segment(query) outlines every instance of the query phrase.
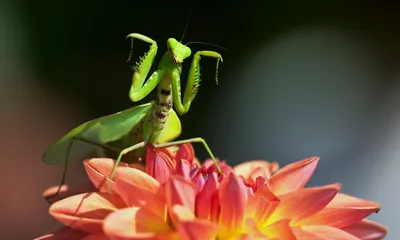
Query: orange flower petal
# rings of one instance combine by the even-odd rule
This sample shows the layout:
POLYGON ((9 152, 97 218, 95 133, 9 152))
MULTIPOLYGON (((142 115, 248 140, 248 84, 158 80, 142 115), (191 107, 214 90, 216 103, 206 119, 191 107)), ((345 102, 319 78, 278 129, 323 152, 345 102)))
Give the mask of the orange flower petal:
POLYGON ((309 226, 295 227, 291 228, 296 236, 297 240, 352 240, 360 240, 360 239, 340 229, 328 226, 322 226, 315 225, 317 226, 309 226))
MULTIPOLYGON (((112 191, 115 187, 115 183, 109 179, 112 170, 114 166, 115 162, 113 159, 107 158, 93 158, 91 159, 85 160, 83 163, 87 174, 94 186, 102 192, 108 192, 108 187, 109 185, 112 191)), ((120 163, 119 166, 129 166, 125 163, 120 163)))
POLYGON ((201 192, 196 196, 196 217, 203 219, 210 219, 208 220, 216 219, 219 214, 219 208, 218 191, 219 185, 217 173, 212 172, 208 177, 201 192))
POLYGON ((115 181, 116 185, 115 190, 121 197, 124 201, 127 206, 136 206, 151 205, 154 213, 158 213, 160 217, 165 215, 165 200, 164 191, 161 186, 159 182, 144 172, 136 169, 130 168, 126 168, 122 167, 117 169, 115 176, 115 181))
POLYGON ((66 198, 55 203, 50 207, 49 212, 52 216, 65 225, 74 228, 94 233, 101 231, 103 219, 110 213, 118 209, 126 206, 120 197, 104 193, 86 193, 66 198))
POLYGON ((342 230, 347 232, 357 237, 362 240, 379 240, 384 238, 387 234, 387 228, 370 220, 365 219, 349 226, 342 228, 342 230))
POLYGON ((113 239, 156 239, 156 236, 160 234, 167 235, 172 230, 164 220, 159 218, 159 216, 155 215, 145 207, 134 207, 130 208, 125 208, 108 215, 104 222, 103 226, 103 230, 105 234, 113 239))
POLYGON ((60 191, 57 196, 54 196, 59 188, 58 184, 57 186, 53 186, 45 190, 42 195, 49 203, 53 203, 65 198, 75 195, 88 192, 93 192, 97 191, 97 190, 90 181, 89 183, 74 185, 73 186, 63 185, 60 190, 60 191))
POLYGON ((91 234, 83 238, 82 240, 109 240, 110 238, 103 233, 98 233, 96 234, 91 234))
POLYGON ((54 233, 44 235, 33 240, 80 240, 84 238, 84 237, 88 235, 88 233, 80 230, 74 229, 67 227, 62 227, 53 232, 54 233))
POLYGON ((270 179, 271 188, 273 193, 278 196, 290 192, 303 188, 310 178, 314 172, 318 162, 319 157, 312 157, 299 161, 295 162, 284 167, 278 170, 270 179))
POLYGON ((276 162, 272 163, 264 160, 254 160, 252 161, 244 162, 235 166, 233 169, 236 174, 242 176, 246 179, 250 178, 254 181, 257 176, 262 176, 260 175, 256 175, 255 172, 261 173, 260 172, 261 168, 263 172, 265 172, 266 177, 269 178, 272 172, 272 170, 276 170, 277 164, 276 162))
POLYGON ((322 210, 335 196, 339 190, 340 186, 339 184, 334 184, 321 187, 309 188, 300 189, 296 191, 282 195, 278 197, 281 202, 277 208, 273 213, 268 221, 270 223, 283 219, 291 219, 293 223, 299 221, 315 214, 322 210))
POLYGON ((221 212, 220 213, 219 223, 226 228, 227 231, 238 228, 242 224, 244 213, 245 206, 247 199, 247 191, 242 178, 231 173, 224 183, 222 183, 219 191, 220 197, 221 212))
POLYGON ((216 237, 220 229, 218 225, 210 222, 206 220, 197 219, 193 221, 188 221, 180 222, 177 228, 179 235, 179 239, 186 240, 212 239, 216 239, 216 237))
MULTIPOLYGON (((291 229, 290 225, 290 220, 286 219, 281 220, 269 225, 262 229, 262 231, 266 234, 269 239, 273 239, 292 240, 297 240, 291 229)), ((312 239, 307 239, 310 240, 312 239)))
POLYGON ((235 239, 240 239, 244 240, 249 239, 249 240, 254 239, 263 239, 267 240, 271 239, 269 238, 259 229, 260 223, 251 218, 249 218, 245 220, 244 225, 245 232, 246 233, 237 235, 235 239))
POLYGON ((209 239, 215 239, 218 233, 220 228, 218 225, 206 220, 196 219, 194 213, 189 209, 183 206, 179 205, 174 205, 171 209, 171 214, 178 231, 180 235, 180 239, 186 240, 209 239))
POLYGON ((195 219, 196 218, 193 212, 189 209, 181 205, 173 205, 170 209, 171 214, 173 219, 175 219, 175 223, 178 224, 179 222, 186 221, 191 221, 195 219))
POLYGON ((258 190, 255 195, 250 195, 247 202, 246 207, 246 212, 245 210, 246 218, 254 218, 257 222, 261 224, 267 221, 268 219, 278 206, 280 202, 278 198, 272 194, 266 185, 262 185, 258 190))
POLYGON ((380 209, 380 207, 377 203, 358 198, 341 193, 338 193, 335 197, 327 206, 327 207, 317 214, 301 221, 295 224, 298 225, 327 225, 338 228, 342 228, 349 225, 361 220, 380 209))
POLYGON ((140 163, 130 163, 132 164, 127 164, 127 167, 134 168, 135 168, 144 172, 146 171, 146 168, 144 164, 140 163))
POLYGON ((171 176, 171 177, 168 182, 167 180, 165 187, 167 203, 170 210, 173 205, 174 205, 178 204, 183 206, 188 209, 192 212, 194 213, 195 211, 195 202, 196 190, 192 183, 191 183, 186 180, 181 176, 171 176))
POLYGON ((119 168, 116 170, 115 179, 116 186, 115 188, 116 192, 120 195, 127 205, 128 206, 138 206, 142 205, 149 200, 153 198, 159 191, 161 187, 160 183, 146 173, 136 169, 132 168, 119 168))
POLYGON ((259 240, 278 240, 276 239, 272 239, 265 236, 266 237, 260 236, 262 237, 253 238, 255 237, 249 234, 240 234, 235 236, 235 240, 252 240, 256 239, 259 240))

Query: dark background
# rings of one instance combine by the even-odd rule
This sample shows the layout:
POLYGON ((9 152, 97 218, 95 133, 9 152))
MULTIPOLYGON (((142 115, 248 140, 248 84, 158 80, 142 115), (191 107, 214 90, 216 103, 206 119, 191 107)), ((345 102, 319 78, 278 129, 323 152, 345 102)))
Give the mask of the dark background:
MULTIPOLYGON (((1 143, 3 170, 1 175, 3 212, 1 238, 14 234, 14 239, 31 239, 54 229, 58 225, 47 213, 48 204, 41 198, 41 192, 48 186, 57 184, 61 175, 61 168, 41 165, 40 157, 45 148, 73 127, 85 121, 133 106, 128 96, 132 73, 126 62, 129 51, 129 42, 124 38, 131 32, 141 33, 155 39, 159 46, 157 62, 166 48, 166 40, 170 37, 181 38, 192 5, 193 10, 183 42, 202 41, 221 45, 229 50, 224 51, 214 47, 191 44, 192 51, 207 50, 219 51, 225 60, 220 66, 218 86, 214 84, 215 60, 202 59, 202 85, 189 112, 181 118, 184 132, 179 139, 201 136, 205 138, 216 155, 232 165, 248 160, 259 159, 277 160, 282 165, 318 154, 322 158, 310 185, 319 185, 342 181, 344 192, 379 202, 382 206, 381 212, 371 218, 390 227, 388 239, 399 239, 400 231, 397 227, 399 188, 397 182, 400 149, 399 78, 399 6, 383 2, 372 4, 360 4, 354 1, 337 1, 333 4, 316 1, 148 1, 3 1, 0 12, 0 78, 1 143)), ((85 177, 81 163, 74 163, 67 182, 81 182, 85 177)), ((148 50, 147 44, 136 43, 134 56, 138 58, 148 50)), ((196 152, 200 159, 208 157, 202 147, 196 145, 196 152)), ((184 62, 183 78, 185 82, 190 60, 184 62)), ((151 95, 141 102, 147 102, 155 96, 151 95)))

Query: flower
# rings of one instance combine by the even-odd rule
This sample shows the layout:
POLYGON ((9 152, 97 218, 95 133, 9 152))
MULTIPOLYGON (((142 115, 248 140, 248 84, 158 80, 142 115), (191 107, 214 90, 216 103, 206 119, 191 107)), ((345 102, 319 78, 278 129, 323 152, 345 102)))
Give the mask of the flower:
MULTIPOLYGON (((242 176, 243 182, 239 177, 231 175, 225 187, 220 187, 219 194, 220 208, 219 217, 207 217, 212 220, 219 219, 219 224, 224 227, 219 236, 226 238, 245 234, 251 237, 258 237, 292 239, 381 239, 387 234, 384 227, 370 221, 364 220, 364 218, 380 209, 379 205, 373 202, 353 197, 339 192, 340 184, 335 184, 319 187, 303 188, 316 168, 319 158, 311 157, 288 165, 280 169, 268 178, 269 167, 266 162, 265 175, 254 176, 254 166, 260 164, 255 162, 246 163, 247 167, 241 166, 234 167, 236 174, 242 176)), ((212 216, 217 213, 211 213, 212 216)))
POLYGON ((122 165, 117 167, 114 182, 108 178, 114 163, 113 159, 97 158, 84 161, 84 165, 89 178, 98 191, 71 196, 54 203, 50 208, 50 214, 65 225, 75 234, 79 235, 76 239, 92 238, 97 237, 107 239, 241 239, 338 239, 361 240, 382 239, 386 234, 386 228, 364 218, 381 209, 377 203, 361 199, 339 192, 341 184, 334 184, 318 187, 304 187, 316 169, 319 158, 314 157, 295 162, 280 169, 276 162, 260 161, 252 161, 240 164, 232 168, 224 162, 219 163, 225 174, 218 173, 213 162, 208 160, 201 166, 195 158, 193 149, 189 143, 179 147, 176 151, 148 148, 146 158, 146 167, 122 165), (111 188, 111 192, 107 192, 107 186, 107 182, 111 188))

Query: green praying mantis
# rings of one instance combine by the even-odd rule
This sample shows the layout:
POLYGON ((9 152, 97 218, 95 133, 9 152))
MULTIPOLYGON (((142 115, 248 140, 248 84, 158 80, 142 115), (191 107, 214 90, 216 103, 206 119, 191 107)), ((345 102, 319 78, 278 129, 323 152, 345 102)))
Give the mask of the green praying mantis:
MULTIPOLYGON (((219 62, 223 60, 220 53, 213 51, 198 51, 194 55, 188 75, 182 102, 181 95, 181 85, 180 80, 182 68, 182 62, 191 55, 191 49, 172 37, 167 40, 168 49, 163 56, 156 70, 146 79, 153 64, 158 48, 157 43, 152 39, 144 35, 136 33, 131 33, 126 37, 131 39, 131 47, 128 62, 129 64, 132 57, 134 38, 150 44, 150 48, 137 64, 130 64, 133 71, 132 83, 129 94, 131 101, 138 102, 149 94, 158 86, 156 100, 121 111, 117 113, 101 117, 82 124, 69 132, 45 151, 42 157, 42 162, 49 165, 65 164, 61 183, 55 196, 59 193, 61 187, 65 182, 68 163, 73 143, 77 141, 88 143, 101 148, 106 156, 116 158, 115 164, 110 174, 110 179, 113 179, 116 168, 121 161, 129 163, 139 161, 144 158, 148 144, 156 148, 165 148, 178 145, 197 142, 202 143, 215 163, 218 171, 222 172, 213 154, 205 140, 201 137, 177 141, 172 141, 181 134, 181 124, 176 112, 174 111, 173 106, 180 115, 187 113, 196 95, 200 85, 200 57, 211 57, 217 59, 216 74, 216 81, 218 85, 218 76, 219 62)), ((81 157, 84 153, 83 151, 75 153, 81 157)))

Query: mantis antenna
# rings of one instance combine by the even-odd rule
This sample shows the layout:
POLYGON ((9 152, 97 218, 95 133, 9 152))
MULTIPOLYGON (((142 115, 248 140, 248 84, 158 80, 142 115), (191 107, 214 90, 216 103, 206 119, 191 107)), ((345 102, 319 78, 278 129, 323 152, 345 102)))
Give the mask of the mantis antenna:
POLYGON ((197 42, 192 42, 186 43, 186 45, 193 44, 200 44, 213 46, 221 49, 227 51, 227 49, 223 47, 216 44, 204 42, 199 42, 195 41, 197 42))
POLYGON ((185 26, 182 36, 181 40, 179 41, 182 42, 183 40, 188 27, 191 16, 193 9, 193 5, 192 5, 189 12, 185 26))

